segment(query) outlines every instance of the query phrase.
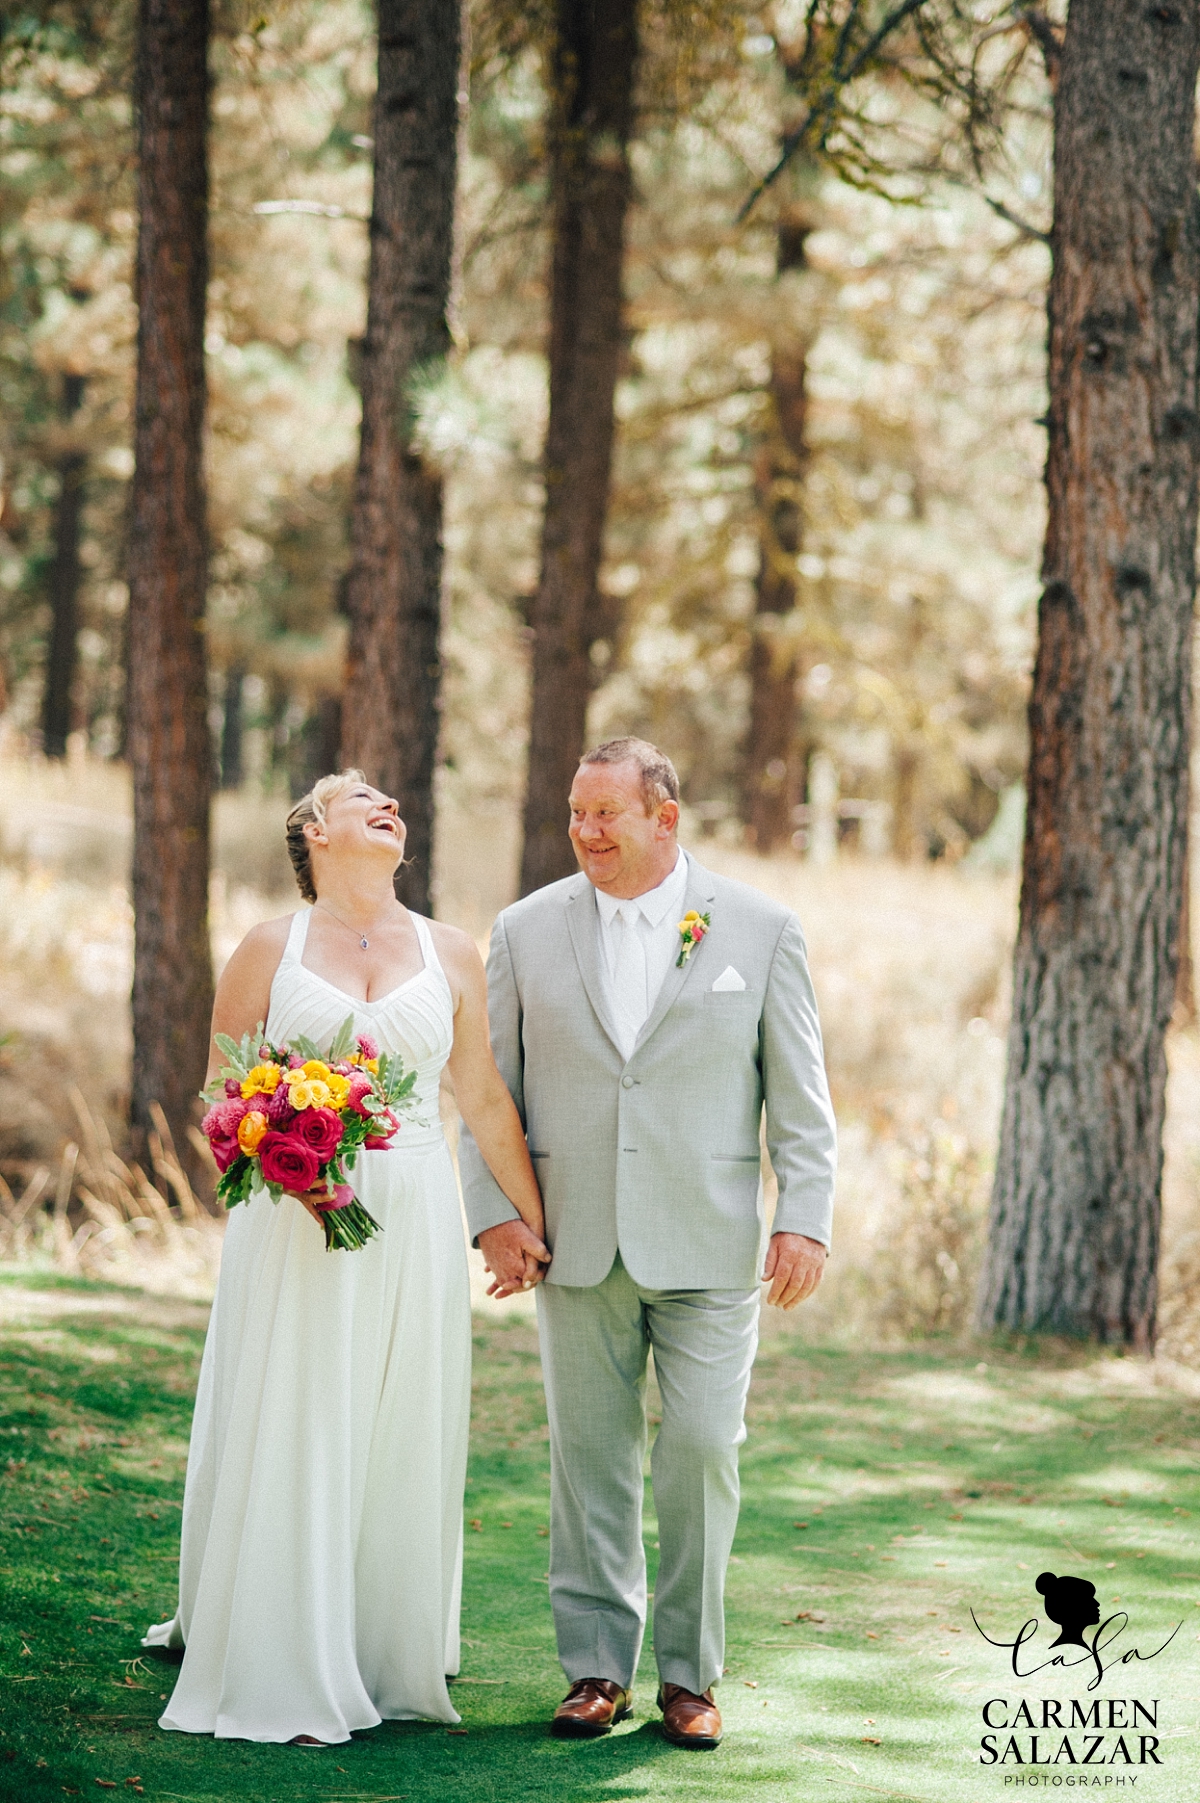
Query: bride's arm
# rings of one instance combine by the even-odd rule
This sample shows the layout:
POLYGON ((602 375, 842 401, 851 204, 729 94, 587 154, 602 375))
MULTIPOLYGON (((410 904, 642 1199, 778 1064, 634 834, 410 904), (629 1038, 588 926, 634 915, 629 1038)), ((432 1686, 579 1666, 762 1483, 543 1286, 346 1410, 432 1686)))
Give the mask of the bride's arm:
MULTIPOLYGON (((218 1076, 227 1061, 215 1044, 215 1037, 219 1032, 238 1042, 246 1032, 252 1033, 268 1017, 271 986, 285 948, 292 919, 291 915, 256 926, 249 932, 229 959, 217 984, 211 1028, 209 1061, 206 1086, 218 1076)), ((321 1219, 313 1198, 322 1193, 320 1188, 307 1195, 289 1191, 320 1225, 321 1219)))
POLYGON ((256 925, 246 936, 229 959, 217 984, 213 1012, 206 1086, 218 1075, 227 1061, 214 1044, 216 1034, 221 1033, 237 1041, 267 1021, 271 986, 286 944, 292 916, 256 925))
POLYGON ((526 1243, 526 1279, 542 1274, 537 1266, 549 1262, 542 1202, 519 1115, 493 1058, 489 1035, 485 970, 476 948, 465 933, 440 925, 435 928, 439 950, 455 999, 454 1038, 448 1066, 458 1108, 491 1172, 537 1243, 537 1249, 526 1243))

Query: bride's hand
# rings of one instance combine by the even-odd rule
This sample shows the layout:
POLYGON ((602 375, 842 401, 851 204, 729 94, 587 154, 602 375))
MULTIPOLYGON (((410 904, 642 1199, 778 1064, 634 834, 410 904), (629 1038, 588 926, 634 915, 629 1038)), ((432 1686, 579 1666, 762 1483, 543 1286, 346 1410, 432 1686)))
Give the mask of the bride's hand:
POLYGON ((323 1215, 317 1204, 328 1201, 328 1190, 326 1184, 320 1183, 303 1192, 285 1191, 285 1193, 294 1197, 324 1230, 323 1215))
POLYGON ((543 1241, 520 1219, 503 1222, 479 1234, 479 1245, 484 1256, 486 1269, 494 1276, 487 1295, 500 1299, 535 1286, 544 1276, 552 1256, 543 1241))

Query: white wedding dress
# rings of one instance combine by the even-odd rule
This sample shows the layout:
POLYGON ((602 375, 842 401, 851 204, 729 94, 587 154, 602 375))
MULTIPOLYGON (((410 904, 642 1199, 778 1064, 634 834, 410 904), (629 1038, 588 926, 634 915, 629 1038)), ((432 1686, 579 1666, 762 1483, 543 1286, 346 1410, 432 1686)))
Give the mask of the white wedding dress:
POLYGON ((161 1728, 281 1743, 303 1733, 334 1744, 387 1718, 458 1722, 444 1679, 458 1670, 463 1501, 470 1390, 469 1283, 456 1182, 438 1115, 439 1076, 452 1047, 452 997, 426 922, 413 915, 425 959, 423 970, 377 1002, 356 1001, 302 965, 310 910, 297 913, 271 991, 267 1036, 277 1044, 303 1034, 325 1048, 345 1017, 416 1071, 416 1118, 405 1121, 393 1150, 360 1153, 353 1188, 384 1230, 362 1250, 326 1252, 321 1230, 296 1200, 258 1193, 231 1211, 199 1381, 183 1505, 179 1608, 173 1620, 149 1631, 145 1645, 186 1647, 161 1728))

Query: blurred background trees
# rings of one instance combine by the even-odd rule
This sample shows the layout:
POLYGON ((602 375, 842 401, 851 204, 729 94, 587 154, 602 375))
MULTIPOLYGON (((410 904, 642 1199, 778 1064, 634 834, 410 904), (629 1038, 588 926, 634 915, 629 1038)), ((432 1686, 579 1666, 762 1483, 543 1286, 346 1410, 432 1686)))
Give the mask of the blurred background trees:
MULTIPOLYGON (((669 747, 683 776, 687 830, 725 852, 1014 870, 1020 854, 1048 418, 1045 314, 1051 242, 1065 242, 1051 189, 1064 4, 969 9, 958 0, 537 0, 470 0, 458 59, 457 10, 349 0, 213 0, 206 365, 208 567, 204 619, 208 779, 227 797, 296 795, 345 755, 362 759, 401 794, 414 831, 408 900, 438 908, 443 882, 484 921, 502 900, 567 868, 557 809, 581 740, 638 732, 669 747)), ((79 767, 129 758, 137 612, 130 609, 135 347, 135 4, 28 0, 4 13, 0 94, 0 727, 8 753, 79 767)), ((1167 871, 1162 934, 1179 897, 1167 871)))
MULTIPOLYGON (((1019 779, 1038 532, 1044 244, 1000 218, 938 148, 948 127, 903 69, 910 42, 863 80, 825 154, 805 153, 738 224, 737 214, 807 103, 794 75, 804 16, 733 3, 683 9, 663 2, 640 9, 642 47, 632 105, 612 482, 585 643, 587 733, 641 730, 673 745, 705 830, 803 850, 811 760, 823 752, 837 773, 840 837, 922 858, 960 855, 989 828, 1002 793, 1019 779)), ((335 757, 345 657, 373 154, 374 18, 357 0, 288 0, 265 16, 230 2, 213 12, 211 267, 206 328, 209 393, 209 707, 216 781, 298 793, 335 757)), ((4 33, 3 548, 0 653, 10 738, 61 756, 67 739, 103 758, 123 754, 127 486, 132 472, 133 246, 132 8, 40 5, 8 19, 4 33)), ((478 2, 471 23, 471 95, 457 201, 456 347, 447 362, 413 352, 422 375, 408 393, 408 458, 446 486, 439 794, 485 796, 515 822, 524 787, 531 673, 529 629, 554 508, 543 517, 554 218, 551 87, 554 15, 478 2)), ((1046 93, 1032 96, 1006 143, 1006 193, 1035 213, 1047 179, 1046 93)))

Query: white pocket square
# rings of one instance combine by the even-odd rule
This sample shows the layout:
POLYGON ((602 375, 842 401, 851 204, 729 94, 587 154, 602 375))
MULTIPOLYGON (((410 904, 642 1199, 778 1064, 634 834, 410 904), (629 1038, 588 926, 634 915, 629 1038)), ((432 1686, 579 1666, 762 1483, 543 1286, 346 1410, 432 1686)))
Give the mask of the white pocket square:
POLYGON ((718 976, 712 985, 712 991, 716 993, 737 992, 745 991, 747 985, 742 976, 730 965, 718 976))

